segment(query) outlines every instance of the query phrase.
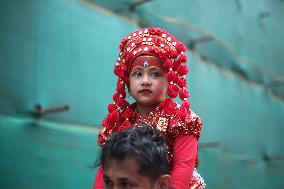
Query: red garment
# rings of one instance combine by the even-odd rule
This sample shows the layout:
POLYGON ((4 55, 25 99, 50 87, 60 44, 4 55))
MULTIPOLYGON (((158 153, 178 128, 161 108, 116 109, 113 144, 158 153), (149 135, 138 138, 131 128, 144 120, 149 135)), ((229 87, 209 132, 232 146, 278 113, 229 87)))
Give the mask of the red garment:
POLYGON ((195 136, 191 135, 187 135, 183 136, 180 136, 175 139, 173 147, 174 149, 174 157, 173 168, 171 174, 171 178, 172 182, 171 185, 173 188, 180 189, 188 189, 189 184, 192 177, 193 170, 194 170, 197 151, 197 140, 195 136))
MULTIPOLYGON (((190 110, 188 112, 184 117, 181 116, 180 111, 180 106, 173 102, 164 109, 158 107, 153 111, 146 117, 141 117, 136 111, 131 119, 130 119, 132 127, 140 126, 144 123, 151 125, 155 127, 163 133, 165 137, 165 141, 168 147, 168 156, 170 163, 171 167, 172 187, 179 189, 186 189, 190 188, 195 184, 199 184, 200 179, 193 176, 193 170, 198 164, 197 145, 197 141, 200 135, 201 127, 202 124, 200 118, 190 110), (175 110, 172 114, 168 114, 167 110, 171 108, 175 110)), ((105 128, 100 132, 98 141, 100 145, 103 145, 107 138, 111 136, 112 132, 119 132, 119 128, 115 127, 111 130, 105 128)), ((97 174, 94 189, 103 189, 103 178, 102 169, 100 168, 97 174)))
POLYGON ((104 186, 103 173, 102 165, 100 165, 97 171, 97 172, 94 184, 93 189, 104 189, 104 186))

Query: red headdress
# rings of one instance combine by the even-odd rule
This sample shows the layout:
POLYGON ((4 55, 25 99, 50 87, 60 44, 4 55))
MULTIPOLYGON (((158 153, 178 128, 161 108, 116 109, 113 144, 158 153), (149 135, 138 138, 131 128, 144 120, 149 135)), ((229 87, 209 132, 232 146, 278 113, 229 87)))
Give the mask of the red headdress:
POLYGON ((133 111, 129 103, 125 99, 126 96, 125 87, 129 87, 129 71, 133 60, 140 55, 149 55, 154 56, 160 60, 163 64, 164 69, 168 72, 167 76, 168 84, 167 94, 168 98, 160 104, 160 108, 167 107, 168 114, 174 113, 170 111, 177 111, 172 100, 178 96, 183 102, 180 108, 178 108, 179 114, 181 118, 188 114, 190 104, 188 99, 189 93, 186 87, 186 80, 185 75, 188 74, 188 68, 186 64, 187 58, 184 53, 186 49, 184 45, 170 34, 164 30, 159 28, 144 28, 130 34, 124 38, 123 38, 119 47, 120 53, 114 68, 114 73, 118 78, 116 90, 115 94, 113 96, 114 103, 108 105, 108 109, 109 113, 102 122, 103 130, 100 134, 99 142, 110 135, 112 131, 117 131, 130 126, 131 124, 129 119, 133 116, 133 111))

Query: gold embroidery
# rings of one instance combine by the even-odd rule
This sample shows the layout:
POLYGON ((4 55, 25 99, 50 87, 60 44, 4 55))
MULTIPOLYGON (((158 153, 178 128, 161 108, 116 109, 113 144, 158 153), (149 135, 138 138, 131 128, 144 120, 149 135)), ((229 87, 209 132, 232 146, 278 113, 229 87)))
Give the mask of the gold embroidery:
POLYGON ((168 120, 166 118, 162 117, 160 117, 157 124, 157 129, 161 131, 164 131, 165 132, 167 128, 168 122, 168 120))

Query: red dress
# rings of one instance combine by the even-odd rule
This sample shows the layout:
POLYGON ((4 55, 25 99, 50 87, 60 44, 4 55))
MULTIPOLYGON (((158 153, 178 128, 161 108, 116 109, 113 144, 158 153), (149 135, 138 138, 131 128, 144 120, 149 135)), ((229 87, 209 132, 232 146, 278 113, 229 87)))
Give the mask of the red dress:
MULTIPOLYGON (((166 110, 162 110, 159 106, 154 111, 150 112, 147 117, 141 117, 136 111, 131 119, 132 127, 140 126, 144 123, 151 125, 159 130, 164 134, 166 142, 168 146, 168 157, 170 162, 171 170, 171 177, 172 181, 171 185, 173 188, 180 189, 198 188, 200 189, 205 188, 205 184, 202 178, 196 171, 195 167, 199 166, 198 165, 198 155, 197 151, 198 146, 197 141, 200 135, 202 123, 200 118, 190 110, 185 118, 181 118, 177 113, 168 115, 166 110)), ((99 135, 98 141, 99 145, 103 145, 106 140, 111 136, 111 133, 119 131, 119 128, 114 127, 112 131, 107 130, 103 128, 99 135)), ((95 182, 94 189, 103 189, 104 187, 102 167, 100 166, 97 173, 95 182)), ((179 106, 177 103, 175 109, 179 110, 179 106)), ((131 107, 135 108, 134 106, 131 107)))

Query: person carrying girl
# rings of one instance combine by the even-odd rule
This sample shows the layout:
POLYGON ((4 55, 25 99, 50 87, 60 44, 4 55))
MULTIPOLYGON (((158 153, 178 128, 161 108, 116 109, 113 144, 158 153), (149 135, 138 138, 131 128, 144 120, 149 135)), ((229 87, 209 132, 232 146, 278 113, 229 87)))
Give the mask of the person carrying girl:
MULTIPOLYGON (((123 38, 119 46, 120 52, 114 68, 114 72, 118 79, 116 87, 116 91, 113 96, 113 103, 108 105, 108 113, 102 122, 103 129, 99 132, 98 143, 101 147, 112 134, 123 130, 130 127, 138 127, 144 124, 150 125, 156 128, 163 133, 168 149, 168 158, 171 169, 171 187, 176 189, 205 188, 205 184, 203 179, 197 172, 196 168, 199 164, 198 157, 198 140, 200 136, 202 121, 190 108, 189 95, 187 88, 186 76, 189 70, 186 64, 187 60, 185 53, 186 49, 184 45, 165 30, 160 28, 144 28, 136 31, 123 38), (135 101, 131 104, 126 100, 126 88, 135 101), (174 99, 179 96, 182 102, 180 106, 174 99)), ((99 166, 94 185, 94 189, 104 189, 104 184, 102 167, 99 166)))

